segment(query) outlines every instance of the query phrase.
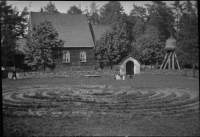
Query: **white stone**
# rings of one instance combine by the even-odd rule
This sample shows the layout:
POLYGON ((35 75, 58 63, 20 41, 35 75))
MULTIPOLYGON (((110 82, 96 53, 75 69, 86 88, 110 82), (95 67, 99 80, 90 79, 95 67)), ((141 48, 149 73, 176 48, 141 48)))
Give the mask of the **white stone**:
POLYGON ((116 80, 121 80, 121 78, 118 74, 116 77, 116 80))
MULTIPOLYGON (((12 79, 13 74, 14 73, 10 72, 8 74, 8 78, 11 79, 12 79)), ((18 79, 19 77, 19 73, 16 73, 16 76, 18 79)), ((15 78, 15 77, 13 78, 14 80, 15 78)))
POLYGON ((9 72, 8 74, 8 78, 11 79, 12 79, 12 74, 13 76, 12 72, 9 72))

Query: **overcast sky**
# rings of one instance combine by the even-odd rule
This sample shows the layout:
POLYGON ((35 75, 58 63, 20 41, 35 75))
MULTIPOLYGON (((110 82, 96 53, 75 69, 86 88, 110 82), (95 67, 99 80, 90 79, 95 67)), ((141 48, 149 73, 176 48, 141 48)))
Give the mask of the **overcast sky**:
MULTIPOLYGON (((29 8, 29 11, 39 12, 40 8, 45 6, 50 2, 48 1, 7 1, 8 5, 12 5, 13 9, 16 6, 19 11, 21 11, 23 10, 25 6, 29 8)), ((54 3, 59 12, 63 13, 67 13, 70 7, 74 5, 78 7, 81 6, 81 10, 85 10, 87 5, 89 12, 90 10, 90 6, 92 2, 93 1, 52 1, 52 3, 54 3)), ((120 2, 124 9, 127 14, 131 13, 130 12, 133 8, 133 2, 136 5, 140 6, 144 6, 144 4, 151 4, 151 1, 120 1, 120 2)), ((99 8, 109 2, 107 1, 94 1, 98 6, 99 8)), ((174 1, 165 1, 167 4, 168 5, 170 6, 171 3, 174 3, 174 1)))

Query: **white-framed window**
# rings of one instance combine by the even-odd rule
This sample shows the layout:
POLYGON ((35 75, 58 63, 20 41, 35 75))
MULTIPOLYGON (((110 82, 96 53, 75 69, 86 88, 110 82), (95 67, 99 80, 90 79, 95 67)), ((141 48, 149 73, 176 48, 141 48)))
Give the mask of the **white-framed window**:
POLYGON ((64 51, 63 54, 63 63, 70 63, 70 52, 68 51, 64 51))
POLYGON ((86 62, 86 52, 85 51, 81 51, 80 54, 80 62, 86 62))

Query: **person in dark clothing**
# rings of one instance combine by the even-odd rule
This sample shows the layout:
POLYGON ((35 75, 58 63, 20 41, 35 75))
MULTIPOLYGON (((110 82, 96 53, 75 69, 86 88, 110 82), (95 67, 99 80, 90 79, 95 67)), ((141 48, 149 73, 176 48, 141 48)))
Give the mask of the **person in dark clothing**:
POLYGON ((15 77, 17 81, 16 71, 15 67, 14 69, 12 77, 12 81, 14 77, 15 77))

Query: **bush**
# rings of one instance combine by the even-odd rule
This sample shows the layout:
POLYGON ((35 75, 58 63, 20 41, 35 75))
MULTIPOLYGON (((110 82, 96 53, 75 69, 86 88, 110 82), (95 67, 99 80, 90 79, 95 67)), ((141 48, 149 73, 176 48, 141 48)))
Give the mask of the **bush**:
POLYGON ((52 65, 48 65, 48 66, 52 72, 56 67, 56 64, 54 62, 52 65))
POLYGON ((24 72, 24 70, 20 68, 16 68, 16 72, 24 72))
POLYGON ((118 65, 116 65, 113 67, 115 71, 120 71, 120 66, 118 65))
POLYGON ((2 73, 2 77, 3 79, 8 77, 8 72, 10 72, 10 70, 3 70, 2 73))

